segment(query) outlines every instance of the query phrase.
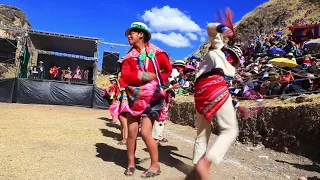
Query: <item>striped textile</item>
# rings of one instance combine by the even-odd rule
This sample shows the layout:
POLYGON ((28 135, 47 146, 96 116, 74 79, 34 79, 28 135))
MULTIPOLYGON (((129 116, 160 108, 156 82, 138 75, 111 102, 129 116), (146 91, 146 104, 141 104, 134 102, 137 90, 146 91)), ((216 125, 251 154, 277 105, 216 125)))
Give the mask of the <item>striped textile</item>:
POLYGON ((230 94, 225 80, 223 75, 212 75, 211 76, 205 77, 197 80, 197 82, 195 86, 195 105, 197 112, 201 114, 210 122, 212 118, 215 113, 221 108, 228 98, 230 94))

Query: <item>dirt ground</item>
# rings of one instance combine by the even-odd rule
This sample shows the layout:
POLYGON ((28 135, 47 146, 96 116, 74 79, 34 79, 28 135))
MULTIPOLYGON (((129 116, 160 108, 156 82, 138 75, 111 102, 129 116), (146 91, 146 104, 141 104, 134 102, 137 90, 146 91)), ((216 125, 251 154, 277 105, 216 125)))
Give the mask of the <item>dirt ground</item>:
MULTIPOLYGON (((117 140, 120 136, 118 126, 110 123, 110 117, 108 111, 74 107, 34 105, 11 104, 0 104, 0 179, 12 179, 16 180, 33 179, 106 179, 110 180, 125 179, 139 179, 142 172, 149 164, 148 154, 145 150, 145 146, 142 140, 138 140, 137 158, 139 158, 138 167, 134 177, 127 178, 123 174, 126 164, 126 155, 125 146, 117 145, 117 140)), ((319 169, 310 168, 312 162, 306 158, 290 154, 279 153, 260 147, 250 147, 235 143, 227 154, 223 162, 218 166, 213 166, 211 170, 212 178, 224 180, 233 179, 251 180, 262 179, 274 180, 285 179, 297 179, 302 176, 309 177, 318 176, 320 179, 320 173, 319 169)), ((183 179, 192 168, 191 162, 195 129, 174 124, 168 122, 164 135, 170 142, 162 144, 159 149, 162 174, 154 179, 183 179)))

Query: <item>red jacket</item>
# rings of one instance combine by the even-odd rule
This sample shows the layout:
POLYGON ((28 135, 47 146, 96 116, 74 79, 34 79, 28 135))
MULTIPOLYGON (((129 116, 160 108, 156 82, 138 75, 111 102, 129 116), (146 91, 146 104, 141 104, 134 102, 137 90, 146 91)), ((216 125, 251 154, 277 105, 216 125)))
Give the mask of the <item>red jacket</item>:
MULTIPOLYGON (((140 86, 145 84, 141 82, 138 77, 138 62, 137 58, 134 57, 124 58, 121 70, 121 75, 120 79, 121 83, 120 84, 121 88, 125 88, 128 85, 133 85, 140 86)), ((171 74, 172 70, 172 66, 169 59, 168 55, 164 52, 163 51, 161 52, 156 52, 155 54, 157 62, 161 72, 162 81, 164 81, 161 83, 165 84, 171 74)), ((154 66, 153 66, 151 61, 149 59, 149 64, 147 70, 148 72, 156 74, 155 71, 154 66)))
POLYGON ((124 88, 128 86, 128 85, 124 80, 121 75, 120 78, 119 77, 118 81, 120 88, 124 88))

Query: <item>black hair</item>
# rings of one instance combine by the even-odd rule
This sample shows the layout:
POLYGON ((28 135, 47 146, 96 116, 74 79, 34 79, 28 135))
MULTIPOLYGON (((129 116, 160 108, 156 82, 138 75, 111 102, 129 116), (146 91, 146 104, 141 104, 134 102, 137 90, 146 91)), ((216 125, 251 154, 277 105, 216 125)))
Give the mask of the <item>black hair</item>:
POLYGON ((175 80, 172 80, 170 83, 170 85, 173 85, 177 83, 175 80))

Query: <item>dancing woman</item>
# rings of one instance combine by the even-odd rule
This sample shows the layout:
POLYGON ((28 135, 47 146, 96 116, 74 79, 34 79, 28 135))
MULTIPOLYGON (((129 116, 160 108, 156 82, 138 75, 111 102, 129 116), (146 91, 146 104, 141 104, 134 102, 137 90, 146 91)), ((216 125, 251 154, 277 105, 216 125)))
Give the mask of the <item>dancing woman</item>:
POLYGON ((122 87, 126 87, 127 86, 121 77, 121 72, 122 60, 124 59, 120 59, 119 61, 118 59, 118 75, 112 80, 115 82, 114 86, 116 86, 117 91, 115 91, 113 102, 109 108, 113 121, 114 122, 116 122, 119 118, 120 123, 120 127, 122 138, 122 140, 117 144, 122 145, 126 145, 128 136, 128 130, 127 121, 127 117, 126 119, 127 112, 120 112, 120 111, 122 104, 123 96, 125 92, 124 93, 124 88, 120 88, 122 87))
POLYGON ((73 78, 76 82, 80 82, 82 78, 82 76, 81 78, 82 72, 79 66, 78 65, 75 71, 75 73, 73 77, 73 78))
POLYGON ((203 61, 200 63, 198 71, 196 74, 195 91, 195 103, 197 114, 196 113, 197 136, 195 141, 194 150, 193 162, 195 165, 195 169, 200 179, 207 180, 209 179, 209 169, 212 163, 219 164, 230 146, 235 140, 238 135, 238 123, 236 118, 236 114, 230 94, 225 80, 225 76, 233 77, 236 71, 235 67, 228 62, 225 55, 221 50, 224 46, 224 44, 229 38, 233 36, 233 32, 228 28, 219 23, 209 23, 207 27, 207 32, 211 42, 211 46, 203 61), (220 134, 213 145, 206 154, 209 139, 211 132, 211 121, 214 115, 217 117, 217 123, 221 130, 220 134))
POLYGON ((72 72, 70 67, 69 66, 65 72, 66 73, 64 77, 65 77, 66 80, 70 82, 70 81, 72 78, 72 72))
POLYGON ((133 176, 135 169, 135 159, 136 141, 138 133, 139 123, 141 120, 141 136, 146 145, 151 158, 151 164, 147 171, 140 176, 145 177, 153 177, 160 174, 160 169, 158 161, 158 148, 156 142, 152 136, 152 129, 154 121, 162 122, 166 119, 165 104, 165 95, 161 87, 167 80, 171 74, 172 68, 168 55, 164 51, 150 43, 151 35, 145 23, 135 22, 131 26, 125 33, 132 48, 124 58, 121 71, 121 77, 128 86, 126 87, 126 93, 127 97, 124 96, 123 99, 127 98, 128 106, 125 106, 125 100, 122 101, 122 107, 120 108, 120 112, 126 112, 130 113, 127 117, 128 123, 128 136, 127 143, 128 165, 124 175, 133 176))

